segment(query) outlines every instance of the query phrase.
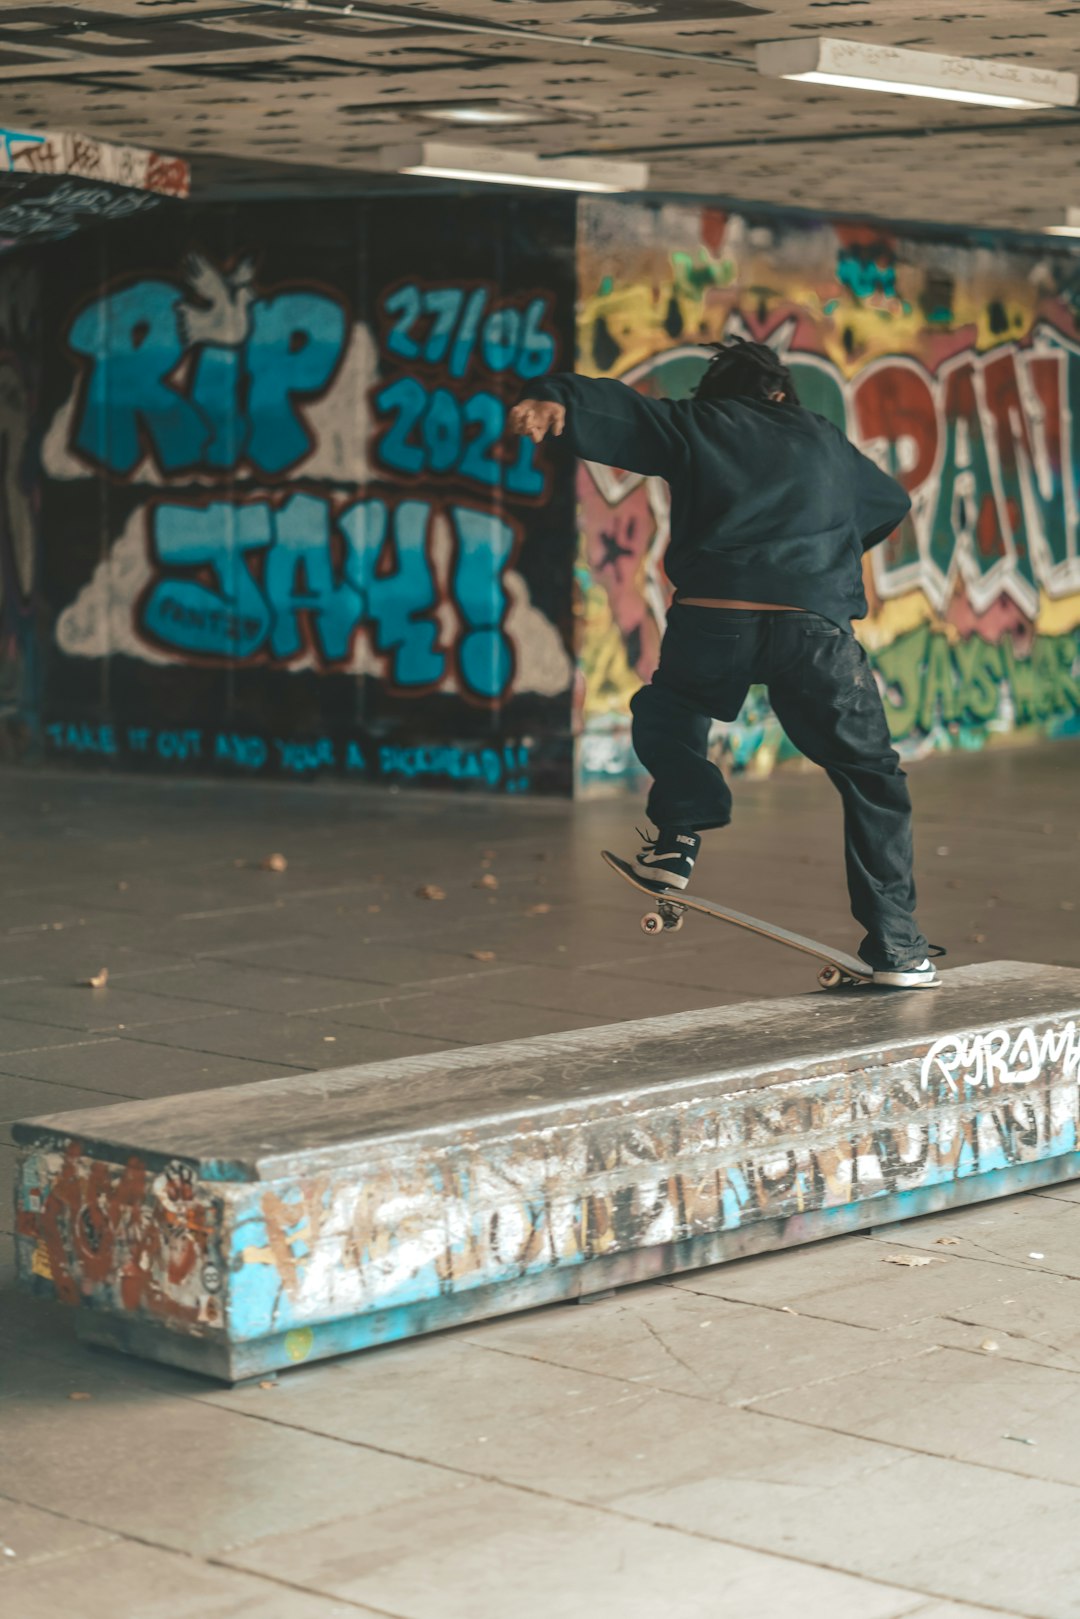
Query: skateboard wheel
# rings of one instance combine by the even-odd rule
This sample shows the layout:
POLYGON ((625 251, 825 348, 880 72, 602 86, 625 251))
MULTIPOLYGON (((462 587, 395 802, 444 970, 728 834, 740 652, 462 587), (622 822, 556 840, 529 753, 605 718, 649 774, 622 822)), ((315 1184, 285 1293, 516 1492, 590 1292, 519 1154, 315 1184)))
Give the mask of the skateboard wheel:
POLYGON ((684 917, 680 915, 669 920, 665 919, 664 924, 665 930, 670 931, 678 931, 683 927, 684 921, 684 917))
POLYGON ((653 911, 643 916, 640 923, 642 931, 649 935, 654 935, 662 931, 664 925, 661 916, 653 911))
POLYGON ((835 966, 827 965, 820 970, 818 977, 818 982, 824 988, 835 988, 843 982, 845 975, 835 966))

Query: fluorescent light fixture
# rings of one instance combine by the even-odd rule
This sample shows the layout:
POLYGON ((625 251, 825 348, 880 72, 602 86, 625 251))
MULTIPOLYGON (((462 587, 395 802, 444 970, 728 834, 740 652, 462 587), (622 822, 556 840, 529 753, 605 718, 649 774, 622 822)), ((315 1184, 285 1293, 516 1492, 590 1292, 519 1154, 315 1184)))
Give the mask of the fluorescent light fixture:
POLYGON ((406 174, 456 180, 584 192, 619 192, 644 189, 648 182, 648 166, 644 163, 607 161, 597 158, 544 159, 528 152, 485 147, 468 147, 436 141, 421 141, 404 145, 382 147, 380 154, 381 167, 406 174))
POLYGON ((1080 81, 1075 73, 1036 68, 1012 62, 950 56, 839 39, 813 38, 759 44, 756 49, 757 71, 766 76, 857 89, 887 92, 1012 109, 1030 109, 1076 105, 1080 93, 1080 81))
POLYGON ((504 106, 497 103, 469 105, 428 107, 422 116, 448 122, 469 125, 510 125, 536 122, 536 114, 526 109, 504 106))
POLYGON ((1044 233, 1067 237, 1080 237, 1080 207, 1067 207, 1065 223, 1046 227, 1044 233))

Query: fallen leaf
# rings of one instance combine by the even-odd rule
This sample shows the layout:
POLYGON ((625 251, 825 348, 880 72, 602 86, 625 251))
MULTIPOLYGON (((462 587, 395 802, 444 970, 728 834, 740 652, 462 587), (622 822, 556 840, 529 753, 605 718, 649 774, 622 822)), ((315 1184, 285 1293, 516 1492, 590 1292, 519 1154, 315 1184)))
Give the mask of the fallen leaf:
POLYGON ((943 1236, 935 1240, 938 1245, 955 1245, 962 1240, 954 1236, 943 1236))
POLYGON ((473 886, 478 888, 495 889, 499 886, 497 877, 489 873, 480 877, 473 886))
POLYGON ((542 902, 527 907, 526 912, 527 915, 540 915, 549 913, 552 908, 550 903, 546 902, 542 902))
POLYGON ((266 1380, 260 1380, 259 1387, 263 1389, 276 1389, 280 1384, 275 1380, 268 1379, 266 1380))
POLYGON ((988 1353, 993 1353, 998 1351, 999 1347, 998 1343, 992 1339, 985 1339, 979 1344, 979 1348, 988 1353))
POLYGON ((442 888, 436 885, 428 884, 430 885, 423 885, 416 890, 416 897, 431 901, 441 901, 446 899, 446 893, 442 888))
POLYGON ((83 1401, 92 1399, 92 1395, 87 1392, 71 1392, 68 1396, 69 1400, 74 1401, 83 1401))
POLYGON ((496 952, 488 950, 477 950, 470 952, 471 959, 483 962, 495 961, 496 957, 496 952))
POLYGON ((968 941, 977 944, 981 944, 986 942, 986 934, 979 932, 974 932, 968 936, 968 941))
POLYGON ((272 853, 261 862, 261 869, 276 872, 284 872, 287 868, 287 861, 285 855, 278 853, 272 853))
POLYGON ((82 986, 94 989, 103 989, 107 984, 109 975, 107 967, 102 967, 98 973, 85 980, 81 981, 82 986))
POLYGON ((921 1267, 936 1263, 945 1263, 941 1259, 934 1256, 907 1254, 891 1254, 883 1257, 883 1262, 896 1264, 907 1267, 921 1267))

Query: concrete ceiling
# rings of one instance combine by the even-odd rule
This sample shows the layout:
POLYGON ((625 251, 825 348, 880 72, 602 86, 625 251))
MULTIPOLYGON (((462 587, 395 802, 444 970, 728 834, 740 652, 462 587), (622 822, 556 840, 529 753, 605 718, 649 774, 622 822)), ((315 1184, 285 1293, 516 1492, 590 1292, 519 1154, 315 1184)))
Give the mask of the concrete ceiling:
POLYGON ((752 66, 756 42, 819 33, 1063 69, 1080 68, 1080 4, 1061 0, 971 0, 939 10, 930 0, 455 0, 366 5, 365 0, 269 3, 265 0, 4 0, 0 9, 0 127, 71 129, 184 154, 194 162, 193 195, 326 187, 366 190, 376 148, 422 134, 556 155, 621 154, 649 161, 654 189, 855 213, 1028 230, 1061 218, 1066 205, 1080 206, 1080 111, 1009 112, 761 79, 752 66), (432 114, 440 104, 510 103, 533 121, 496 129, 455 130, 432 114))

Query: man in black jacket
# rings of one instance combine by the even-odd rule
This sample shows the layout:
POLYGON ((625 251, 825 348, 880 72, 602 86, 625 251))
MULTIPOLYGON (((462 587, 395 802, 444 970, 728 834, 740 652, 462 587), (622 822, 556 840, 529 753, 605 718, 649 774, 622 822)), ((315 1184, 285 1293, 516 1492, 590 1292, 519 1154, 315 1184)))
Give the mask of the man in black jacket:
POLYGON ((632 699, 634 750, 654 779, 646 813, 657 829, 634 862, 637 875, 658 888, 687 888, 704 830, 729 823, 732 797, 721 771, 707 758, 710 720, 734 721, 752 683, 765 683, 777 718, 796 747, 826 770, 843 799, 847 878, 853 913, 867 932, 859 950, 879 983, 903 988, 932 986, 940 982, 915 919, 910 799, 872 671, 850 623, 868 612, 862 576, 862 554, 894 531, 911 507, 905 490, 854 447, 837 427, 801 406, 790 373, 769 347, 738 340, 719 346, 692 400, 648 398, 617 381, 560 374, 533 385, 511 414, 511 429, 539 443, 550 434, 564 439, 577 457, 667 479, 671 492, 671 538, 664 565, 676 591, 655 675, 632 699))

